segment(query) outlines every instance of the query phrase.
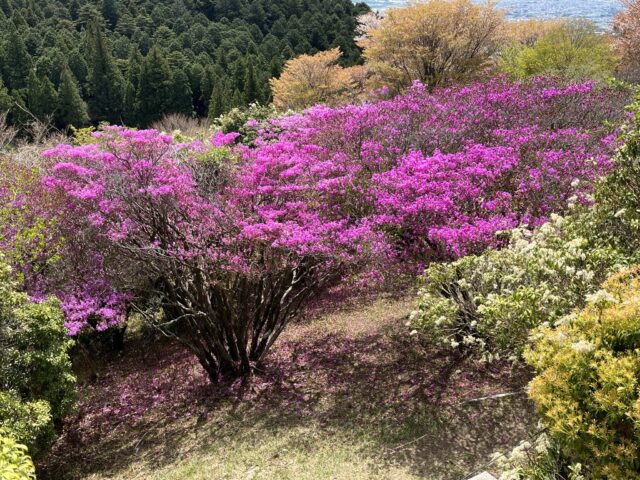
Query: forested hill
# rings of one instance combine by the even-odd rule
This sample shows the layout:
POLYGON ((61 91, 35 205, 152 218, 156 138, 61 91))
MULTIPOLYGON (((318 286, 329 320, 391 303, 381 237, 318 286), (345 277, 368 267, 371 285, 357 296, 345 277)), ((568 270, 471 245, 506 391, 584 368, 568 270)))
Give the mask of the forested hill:
POLYGON ((279 74, 286 60, 302 53, 312 53, 338 46, 343 50, 345 63, 358 63, 361 54, 354 42, 355 17, 369 9, 364 3, 355 5, 348 0, 0 0, 0 111, 10 110, 9 120, 16 124, 30 120, 30 113, 38 117, 52 116, 59 127, 102 121, 145 126, 169 112, 216 116, 236 106, 242 106, 255 101, 266 102, 270 99, 268 79, 279 74))

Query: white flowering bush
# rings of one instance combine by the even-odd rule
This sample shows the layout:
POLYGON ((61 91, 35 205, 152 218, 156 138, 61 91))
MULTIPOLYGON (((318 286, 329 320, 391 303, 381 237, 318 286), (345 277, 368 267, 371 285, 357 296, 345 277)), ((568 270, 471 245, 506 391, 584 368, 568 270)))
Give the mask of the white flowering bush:
POLYGON ((264 106, 252 102, 248 107, 242 108, 235 108, 217 118, 213 122, 213 128, 224 133, 236 132, 240 134, 239 141, 246 144, 250 144, 256 137, 260 128, 267 122, 278 117, 277 111, 273 105, 264 106))
POLYGON ((585 296, 594 292, 610 271, 616 269, 617 257, 614 250, 607 248, 594 248, 586 238, 575 235, 574 222, 554 214, 549 221, 534 232, 524 229, 510 231, 508 245, 500 250, 486 252, 478 256, 468 256, 449 264, 435 264, 426 271, 420 291, 418 309, 411 315, 410 326, 436 342, 463 352, 474 352, 487 362, 505 358, 519 360, 531 329, 545 323, 552 324, 574 309, 584 304, 585 296))
POLYGON ((545 432, 535 438, 532 442, 524 441, 507 454, 497 453, 492 457, 493 470, 499 472, 499 480, 584 480, 584 467, 581 463, 570 464, 563 456, 557 445, 545 432))

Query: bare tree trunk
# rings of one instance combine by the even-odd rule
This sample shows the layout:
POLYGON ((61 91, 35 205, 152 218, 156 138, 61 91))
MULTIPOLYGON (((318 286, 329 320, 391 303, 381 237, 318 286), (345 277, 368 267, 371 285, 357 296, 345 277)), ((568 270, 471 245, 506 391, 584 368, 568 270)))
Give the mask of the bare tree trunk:
POLYGON ((318 278, 313 267, 299 266, 288 271, 281 271, 259 278, 249 278, 239 275, 230 275, 226 282, 210 282, 200 271, 189 276, 183 275, 180 282, 161 282, 165 293, 163 302, 164 322, 160 327, 164 333, 177 339, 194 353, 212 381, 217 383, 221 378, 237 378, 249 376, 262 364, 270 349, 288 324, 300 311, 312 295, 326 283, 327 277, 318 278))

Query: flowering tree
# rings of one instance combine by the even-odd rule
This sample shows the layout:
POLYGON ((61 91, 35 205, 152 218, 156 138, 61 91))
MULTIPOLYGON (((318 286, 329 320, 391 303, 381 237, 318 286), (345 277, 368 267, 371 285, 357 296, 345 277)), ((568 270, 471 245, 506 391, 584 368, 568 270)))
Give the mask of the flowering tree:
POLYGON ((291 318, 295 316, 308 299, 368 259, 379 248, 375 233, 360 218, 344 218, 333 214, 329 208, 315 208, 328 202, 314 186, 287 181, 287 164, 281 164, 277 170, 265 170, 259 161, 239 171, 224 146, 237 135, 217 135, 210 147, 198 142, 188 145, 176 145, 172 139, 153 130, 141 131, 108 128, 97 134, 100 143, 74 147, 63 144, 45 154, 58 161, 44 181, 48 188, 65 199, 58 226, 67 252, 76 252, 70 260, 87 262, 91 267, 69 282, 74 292, 84 291, 84 295, 66 304, 72 330, 92 316, 115 320, 122 315, 125 302, 150 318, 163 332, 180 340, 195 353, 213 381, 223 374, 234 376, 249 374, 259 363, 291 318))
POLYGON ((361 66, 343 67, 337 64, 343 54, 338 47, 331 50, 320 52, 314 55, 302 55, 287 62, 282 73, 279 78, 271 78, 270 83, 273 94, 273 103, 279 110, 300 109, 308 107, 317 103, 338 104, 355 100, 363 92, 363 85, 366 78, 366 68, 361 66))
POLYGON ((640 60, 637 53, 640 49, 640 0, 623 0, 625 9, 616 16, 613 23, 614 37, 614 45, 620 57, 620 68, 621 72, 628 80, 637 82, 640 77, 640 60))
POLYGON ((418 83, 405 95, 364 105, 335 108, 319 106, 299 114, 250 125, 257 130, 251 147, 232 145, 238 134, 218 134, 208 143, 179 144, 154 130, 134 131, 110 127, 95 134, 97 143, 80 146, 61 145, 45 154, 53 163, 43 184, 55 202, 47 217, 55 220, 59 267, 33 284, 42 290, 59 292, 72 334, 90 323, 103 327, 117 322, 133 307, 161 329, 190 347, 214 381, 222 375, 246 375, 258 366, 285 326, 312 299, 334 283, 351 278, 377 279, 392 264, 418 272, 427 262, 478 252, 497 243, 495 232, 521 225, 538 225, 552 212, 563 210, 569 202, 586 201, 594 181, 608 170, 615 137, 603 121, 618 122, 627 94, 590 83, 565 86, 548 79, 516 84, 500 78, 491 82, 436 91, 432 96, 418 83))
POLYGON ((423 2, 415 2, 404 8, 390 8, 379 22, 370 17, 361 18, 358 45, 362 48, 366 64, 375 74, 374 80, 381 85, 386 85, 398 92, 411 85, 412 80, 418 80, 434 88, 449 82, 476 78, 489 64, 491 58, 501 46, 505 21, 503 11, 496 9, 495 4, 490 2, 484 5, 477 5, 469 0, 430 0, 423 2))

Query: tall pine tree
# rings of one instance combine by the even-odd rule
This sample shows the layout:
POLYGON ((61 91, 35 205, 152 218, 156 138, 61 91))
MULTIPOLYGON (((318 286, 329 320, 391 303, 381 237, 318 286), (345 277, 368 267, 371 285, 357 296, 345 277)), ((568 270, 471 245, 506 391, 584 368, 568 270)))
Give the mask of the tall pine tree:
POLYGON ((0 114, 4 114, 10 111, 13 105, 13 100, 9 94, 8 90, 5 86, 1 77, 0 78, 0 114))
POLYGON ((211 97, 209 101, 208 118, 214 119, 224 114, 227 110, 227 104, 226 100, 229 92, 223 81, 215 79, 213 87, 211 97))
POLYGON ((3 76, 6 81, 7 87, 11 90, 17 90, 26 87, 27 79, 33 63, 31 58, 28 52, 24 41, 14 26, 10 24, 8 40, 6 44, 6 50, 4 56, 3 76))
POLYGON ((87 105, 82 99, 75 79, 68 67, 63 70, 61 77, 61 82, 58 91, 58 108, 56 114, 56 122, 61 128, 65 128, 71 125, 78 127, 83 126, 88 122, 87 105))
POLYGON ((137 125, 139 112, 138 91, 140 80, 142 57, 138 49, 134 45, 130 51, 127 63, 127 70, 124 101, 124 122, 129 125, 137 125))
POLYGON ((233 94, 229 107, 232 108, 241 108, 245 106, 244 97, 240 90, 236 88, 233 94))
POLYGON ((102 32, 97 24, 93 24, 89 29, 91 53, 89 60, 89 107, 93 118, 100 121, 105 120, 111 123, 119 123, 122 117, 124 101, 125 85, 124 79, 108 49, 102 32))
POLYGON ((167 112, 180 113, 189 116, 193 116, 192 91, 188 77, 182 69, 178 68, 173 71, 171 77, 171 93, 166 110, 167 112))
POLYGON ((250 104, 255 102, 259 102, 263 99, 257 83, 256 78, 255 72, 253 64, 253 57, 249 57, 247 62, 246 73, 244 84, 244 99, 246 104, 250 104))
POLYGON ((27 107, 32 114, 39 119, 43 120, 54 113, 57 105, 57 93, 53 84, 48 77, 38 78, 34 69, 29 72, 27 83, 27 107))
POLYGON ((140 75, 138 92, 139 120, 141 125, 146 126, 155 121, 161 118, 167 107, 171 96, 172 80, 169 65, 162 52, 158 47, 153 47, 143 60, 140 75))
POLYGON ((80 49, 73 49, 68 55, 67 60, 67 64, 82 90, 82 85, 85 85, 87 81, 89 73, 89 68, 84 56, 80 53, 80 49))

